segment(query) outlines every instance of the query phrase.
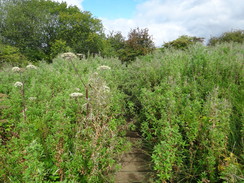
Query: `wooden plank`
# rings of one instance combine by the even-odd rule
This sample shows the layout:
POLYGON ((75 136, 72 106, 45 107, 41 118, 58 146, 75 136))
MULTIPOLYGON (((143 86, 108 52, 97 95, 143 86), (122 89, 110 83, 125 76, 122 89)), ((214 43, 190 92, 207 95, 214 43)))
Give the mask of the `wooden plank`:
POLYGON ((121 160, 122 162, 126 162, 141 161, 145 161, 143 162, 147 161, 150 161, 150 156, 145 154, 146 153, 126 153, 122 156, 121 160))
POLYGON ((130 183, 134 182, 132 183, 139 182, 146 182, 148 183, 148 180, 151 174, 150 172, 120 172, 116 175, 115 179, 115 183, 130 183))
POLYGON ((150 162, 134 161, 132 162, 121 162, 122 168, 120 171, 121 172, 142 172, 149 171, 151 170, 150 166, 150 162))

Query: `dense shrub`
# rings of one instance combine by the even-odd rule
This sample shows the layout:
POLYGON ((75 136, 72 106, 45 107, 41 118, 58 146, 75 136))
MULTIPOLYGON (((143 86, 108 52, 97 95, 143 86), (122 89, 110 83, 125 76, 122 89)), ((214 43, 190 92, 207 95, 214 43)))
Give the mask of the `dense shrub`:
POLYGON ((220 43, 230 42, 243 43, 244 41, 244 30, 236 30, 234 31, 226 32, 221 35, 218 37, 213 37, 209 40, 208 44, 209 46, 213 46, 220 43))
POLYGON ((5 64, 16 65, 14 66, 25 64, 27 63, 27 58, 26 60, 25 56, 20 53, 18 48, 8 45, 0 43, 0 67, 4 65, 5 64))
POLYGON ((209 47, 198 44, 194 45, 183 51, 178 49, 166 49, 163 53, 159 50, 152 54, 147 55, 126 66, 121 64, 119 60, 96 57, 82 60, 74 59, 65 60, 58 58, 51 64, 40 63, 37 68, 30 65, 26 68, 18 69, 4 68, 0 74, 0 92, 7 95, 1 104, 5 107, 1 112, 1 119, 0 133, 2 146, 0 146, 0 173, 2 182, 113 182, 111 174, 117 167, 117 156, 123 152, 127 146, 123 137, 125 126, 125 117, 134 118, 136 127, 143 138, 150 155, 155 173, 154 182, 240 182, 244 179, 243 174, 243 95, 243 44, 230 43, 209 47))
POLYGON ((121 61, 124 62, 128 63, 135 60, 137 56, 143 56, 153 52, 152 51, 155 49, 155 46, 152 40, 152 38, 149 34, 148 31, 150 30, 146 29, 141 29, 137 28, 132 30, 131 30, 128 35, 128 39, 126 40, 123 48, 118 50, 118 54, 121 61))
POLYGON ((157 176, 154 182, 218 182, 222 181, 231 182, 239 182, 244 179, 241 171, 243 167, 243 119, 242 115, 243 109, 243 79, 243 56, 243 45, 231 44, 224 44, 214 48, 208 48, 202 45, 196 45, 184 51, 176 50, 165 50, 164 54, 160 53, 156 53, 151 56, 147 56, 131 64, 128 68, 128 73, 121 85, 122 90, 129 95, 128 99, 129 113, 134 115, 138 122, 138 126, 147 143, 151 150, 152 159, 157 176))
POLYGON ((187 49, 188 47, 193 45, 197 43, 202 43, 204 39, 202 38, 197 37, 193 37, 185 35, 184 35, 182 36, 181 36, 175 40, 168 42, 164 44, 162 50, 164 50, 166 48, 183 49, 187 49))
POLYGON ((4 109, 1 118, 5 120, 1 122, 0 133, 1 138, 0 157, 0 178, 1 182, 55 182, 59 181, 74 182, 107 182, 112 181, 111 175, 117 168, 116 158, 126 147, 126 140, 123 138, 125 123, 123 116, 123 95, 111 81, 120 65, 120 61, 116 60, 103 60, 98 57, 92 61, 83 59, 81 63, 78 59, 65 60, 58 58, 54 60, 53 64, 40 63, 37 67, 29 66, 20 70, 16 68, 11 71, 11 68, 5 68, 0 74, 1 81, 0 92, 9 95, 2 104, 9 107, 4 109), (103 65, 108 65, 112 68, 109 70, 102 69, 98 70, 97 68, 103 65))

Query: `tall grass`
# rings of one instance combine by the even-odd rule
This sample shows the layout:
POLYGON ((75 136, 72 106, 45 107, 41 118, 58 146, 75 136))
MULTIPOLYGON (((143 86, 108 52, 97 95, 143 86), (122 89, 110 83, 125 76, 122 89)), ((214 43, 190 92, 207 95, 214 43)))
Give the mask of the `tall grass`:
POLYGON ((120 64, 117 59, 107 61, 100 58, 89 59, 81 61, 77 59, 70 61, 57 58, 52 64, 40 63, 37 68, 31 70, 24 68, 22 69, 21 76, 17 73, 12 72, 10 68, 5 68, 1 73, 1 83, 0 92, 8 95, 8 98, 3 101, 3 105, 8 107, 2 113, 1 119, 6 119, 1 125, 1 137, 7 137, 2 140, 2 144, 0 152, 1 166, 1 181, 6 182, 54 182, 58 181, 63 182, 97 182, 112 181, 111 174, 118 168, 116 163, 118 155, 125 150, 127 142, 123 138, 125 123, 123 111, 124 104, 123 100, 124 96, 111 82, 111 78, 120 64), (80 80, 80 76, 89 88, 89 98, 85 97, 86 88, 80 80), (109 70, 96 70, 100 65, 108 65, 113 69, 109 70), (25 89, 14 87, 14 83, 21 80, 25 89), (89 103, 89 114, 86 107, 89 103), (77 71, 75 73, 74 65, 77 71))
POLYGON ((159 52, 139 59, 128 67, 128 74, 125 79, 121 84, 124 92, 129 95, 128 102, 130 106, 135 106, 128 112, 135 115, 138 123, 138 127, 140 131, 145 138, 151 150, 152 159, 156 173, 155 182, 217 182, 221 181, 232 182, 241 182, 243 178, 242 170, 243 166, 243 108, 244 110, 243 99, 244 94, 243 87, 243 76, 244 46, 235 44, 224 44, 213 47, 207 47, 200 45, 195 45, 186 51, 168 50, 162 54, 159 52))
POLYGON ((243 178, 243 116, 244 102, 243 77, 244 45, 230 43, 209 47, 198 45, 193 46, 186 51, 172 50, 157 51, 153 54, 139 58, 134 62, 126 67, 117 60, 97 57, 80 60, 75 59, 71 62, 57 57, 52 64, 39 63, 37 69, 28 70, 24 69, 21 74, 13 73, 10 68, 6 67, 0 72, 1 83, 0 92, 9 95, 1 102, 4 107, 1 113, 1 125, 0 129, 2 144, 0 148, 0 168, 1 181, 10 182, 113 182, 112 174, 118 168, 117 158, 128 146, 123 136, 127 125, 126 118, 134 118, 135 125, 147 144, 155 172, 154 181, 160 182, 241 182, 243 178), (24 85, 24 91, 13 86, 16 81, 21 81, 24 85), (100 70, 96 68, 103 65, 109 66, 112 70, 100 70), (74 92, 83 93, 82 97, 72 97, 74 92), (88 90, 89 96, 85 97, 88 90))

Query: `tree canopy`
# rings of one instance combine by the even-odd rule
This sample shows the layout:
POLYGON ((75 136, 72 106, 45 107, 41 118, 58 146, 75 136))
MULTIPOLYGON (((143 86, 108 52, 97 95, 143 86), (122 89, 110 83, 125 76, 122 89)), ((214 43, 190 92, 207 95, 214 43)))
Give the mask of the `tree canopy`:
POLYGON ((128 35, 128 39, 124 42, 124 46, 122 50, 121 48, 119 51, 119 57, 122 61, 123 62, 129 62, 135 60, 136 57, 138 56, 142 56, 151 53, 154 49, 155 51, 155 46, 151 36, 149 35, 149 31, 147 28, 143 29, 137 28, 131 30, 128 35))
POLYGON ((175 40, 168 42, 163 45, 163 49, 166 48, 184 49, 188 48, 189 46, 194 44, 198 42, 202 43, 204 39, 199 37, 193 37, 185 35, 183 35, 181 36, 175 40))
POLYGON ((209 40, 208 44, 209 46, 213 46, 217 44, 217 43, 232 42, 243 43, 244 41, 244 30, 234 30, 236 31, 225 32, 221 35, 218 37, 213 37, 209 40))
MULTIPOLYGON (((69 6, 64 2, 60 3, 49 0, 21 0, 17 1, 13 0, 1 0, 0 17, 1 17, 0 24, 0 33, 2 42, 16 47, 31 60, 39 60, 43 59, 47 60, 51 60, 54 55, 52 46, 59 41, 66 44, 62 46, 70 47, 73 51, 86 54, 89 52, 92 53, 98 53, 103 49, 102 40, 104 37, 102 24, 100 20, 93 17, 91 13, 86 11, 82 12, 75 6, 69 6)), ((59 52, 55 49, 55 53, 59 52)))

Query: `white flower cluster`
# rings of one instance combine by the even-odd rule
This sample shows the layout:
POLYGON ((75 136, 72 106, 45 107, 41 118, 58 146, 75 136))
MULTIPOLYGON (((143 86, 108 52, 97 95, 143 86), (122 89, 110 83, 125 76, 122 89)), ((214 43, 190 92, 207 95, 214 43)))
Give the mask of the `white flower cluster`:
POLYGON ((71 93, 70 96, 70 97, 75 98, 82 97, 84 95, 82 93, 76 92, 75 93, 71 93))
POLYGON ((110 70, 111 68, 111 67, 103 65, 101 66, 100 66, 96 69, 99 70, 110 70))
POLYGON ((31 64, 30 64, 25 67, 28 69, 37 69, 37 67, 31 64))
POLYGON ((65 59, 66 60, 71 60, 77 58, 77 57, 74 53, 70 52, 65 53, 61 54, 61 58, 65 59))
POLYGON ((83 54, 77 53, 76 55, 80 60, 85 58, 85 55, 83 54))
POLYGON ((18 67, 13 67, 12 70, 14 72, 19 72, 21 69, 18 67))
POLYGON ((28 99, 32 101, 37 99, 37 97, 29 97, 28 99))
POLYGON ((23 83, 21 82, 17 82, 13 85, 16 87, 22 87, 23 85, 23 83))
POLYGON ((110 92, 110 88, 108 86, 104 85, 103 88, 104 92, 109 93, 110 92))

